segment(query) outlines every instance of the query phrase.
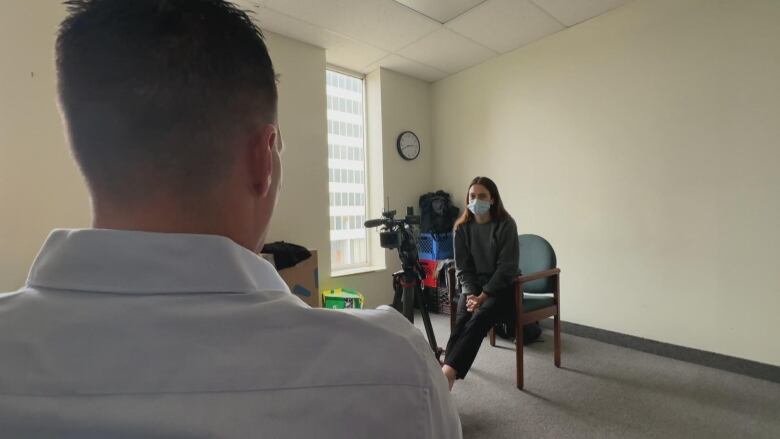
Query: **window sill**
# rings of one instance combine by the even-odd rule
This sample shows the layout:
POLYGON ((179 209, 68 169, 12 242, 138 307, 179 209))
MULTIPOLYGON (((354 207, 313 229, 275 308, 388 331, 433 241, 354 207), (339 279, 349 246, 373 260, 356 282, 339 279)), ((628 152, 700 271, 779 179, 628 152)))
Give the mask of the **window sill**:
POLYGON ((387 268, 383 266, 364 266, 360 267, 345 269, 335 270, 331 272, 331 278, 343 277, 347 276, 363 274, 381 271, 387 268))

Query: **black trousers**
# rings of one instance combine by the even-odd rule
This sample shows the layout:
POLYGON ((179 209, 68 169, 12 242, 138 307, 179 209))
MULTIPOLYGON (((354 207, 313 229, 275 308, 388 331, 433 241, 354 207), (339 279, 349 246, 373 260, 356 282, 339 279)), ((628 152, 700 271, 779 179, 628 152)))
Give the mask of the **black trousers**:
POLYGON ((490 297, 474 312, 467 311, 466 304, 468 296, 462 295, 459 298, 455 324, 447 344, 444 363, 457 370, 457 378, 463 379, 469 370, 478 352, 483 340, 491 328, 497 323, 506 319, 514 309, 513 294, 501 294, 494 297, 490 297))

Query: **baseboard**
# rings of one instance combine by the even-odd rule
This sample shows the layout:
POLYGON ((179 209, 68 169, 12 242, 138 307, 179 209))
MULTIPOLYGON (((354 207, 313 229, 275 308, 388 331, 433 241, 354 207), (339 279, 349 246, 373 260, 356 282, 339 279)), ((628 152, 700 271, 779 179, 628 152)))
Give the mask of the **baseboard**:
MULTIPOLYGON (((710 352, 657 341, 592 327, 568 322, 561 320, 561 331, 566 333, 661 356, 723 370, 774 382, 780 383, 780 367, 772 365, 710 352)), ((540 323, 546 329, 553 329, 553 319, 546 319, 540 323)))

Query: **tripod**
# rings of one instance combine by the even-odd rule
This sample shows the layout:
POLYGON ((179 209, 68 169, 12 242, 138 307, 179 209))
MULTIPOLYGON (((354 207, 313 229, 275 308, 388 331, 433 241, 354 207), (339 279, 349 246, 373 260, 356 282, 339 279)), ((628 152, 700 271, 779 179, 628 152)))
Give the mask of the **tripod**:
POLYGON ((437 359, 441 356, 443 350, 437 346, 427 307, 423 295, 421 285, 424 271, 419 262, 417 247, 412 233, 411 226, 420 224, 420 217, 413 214, 413 207, 407 207, 407 214, 405 219, 398 220, 394 218, 396 211, 390 210, 384 211, 380 219, 369 220, 364 223, 366 228, 383 226, 380 236, 380 247, 388 249, 397 249, 403 270, 393 274, 393 284, 395 291, 393 307, 404 315, 410 322, 414 324, 414 303, 416 302, 421 312, 429 344, 437 359))
POLYGON ((414 323, 414 303, 417 303, 420 310, 429 344, 438 361, 443 352, 442 348, 438 347, 433 329, 431 323, 426 301, 424 299, 421 284, 419 262, 415 262, 416 267, 410 265, 404 264, 404 269, 393 274, 395 290, 395 294, 393 302, 393 307, 400 312, 412 323, 414 323))

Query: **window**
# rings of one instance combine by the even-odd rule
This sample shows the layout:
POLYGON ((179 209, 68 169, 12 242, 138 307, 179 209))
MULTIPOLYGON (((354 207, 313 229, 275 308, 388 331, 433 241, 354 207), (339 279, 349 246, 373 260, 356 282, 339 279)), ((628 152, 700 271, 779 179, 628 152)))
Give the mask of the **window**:
POLYGON ((331 269, 335 271, 356 268, 369 265, 368 236, 363 224, 367 215, 367 189, 365 180, 366 164, 363 111, 364 105, 364 88, 363 79, 327 69, 326 74, 328 143, 329 168, 331 269))

